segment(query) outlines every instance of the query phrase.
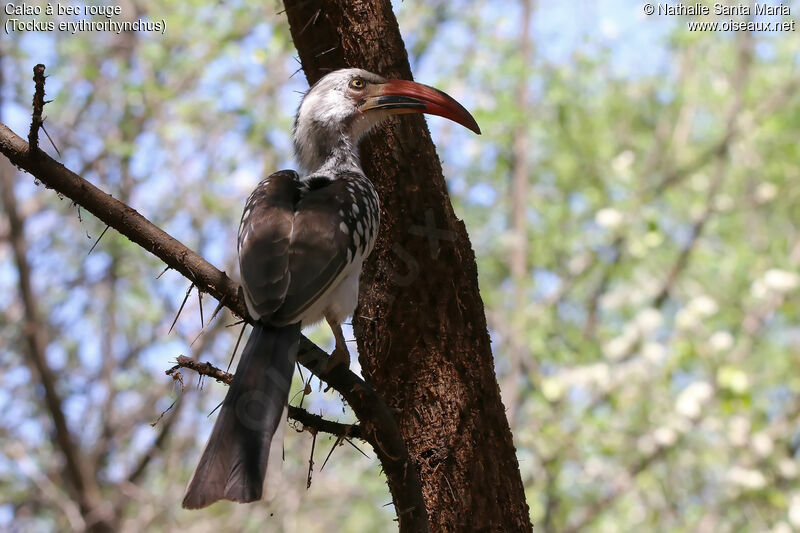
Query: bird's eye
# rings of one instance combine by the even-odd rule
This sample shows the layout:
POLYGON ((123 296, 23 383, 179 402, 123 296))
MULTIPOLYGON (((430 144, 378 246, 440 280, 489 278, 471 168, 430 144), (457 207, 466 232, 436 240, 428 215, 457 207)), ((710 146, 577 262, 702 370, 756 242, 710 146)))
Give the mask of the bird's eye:
POLYGON ((361 78, 355 78, 349 83, 350 88, 359 90, 364 89, 366 84, 364 80, 361 78))

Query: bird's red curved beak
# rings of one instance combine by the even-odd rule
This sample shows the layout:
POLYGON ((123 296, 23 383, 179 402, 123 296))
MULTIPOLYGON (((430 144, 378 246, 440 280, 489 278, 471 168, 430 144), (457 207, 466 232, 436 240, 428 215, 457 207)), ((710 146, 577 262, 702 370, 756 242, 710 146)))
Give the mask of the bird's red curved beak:
POLYGON ((429 86, 405 80, 390 80, 384 83, 371 85, 367 90, 367 98, 359 107, 360 111, 377 110, 385 110, 392 114, 425 113, 442 116, 464 126, 477 134, 481 133, 479 126, 471 114, 460 104, 446 93, 429 86))

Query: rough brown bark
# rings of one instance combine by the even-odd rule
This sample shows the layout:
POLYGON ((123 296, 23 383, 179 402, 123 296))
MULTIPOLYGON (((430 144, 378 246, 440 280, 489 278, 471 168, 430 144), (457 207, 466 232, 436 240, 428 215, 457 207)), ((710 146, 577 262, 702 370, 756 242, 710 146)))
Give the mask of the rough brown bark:
MULTIPOLYGON (((475 258, 464 225, 454 214, 436 152, 422 118, 405 116, 372 137, 361 149, 364 169, 379 191, 382 204, 380 238, 361 278, 361 298, 354 322, 363 372, 389 404, 398 409, 398 421, 411 456, 419 470, 432 531, 529 531, 531 525, 512 438, 500 397, 477 278, 475 258)), ((356 66, 390 77, 412 79, 406 52, 389 0, 285 0, 292 35, 310 84, 331 70, 348 66, 356 66)))

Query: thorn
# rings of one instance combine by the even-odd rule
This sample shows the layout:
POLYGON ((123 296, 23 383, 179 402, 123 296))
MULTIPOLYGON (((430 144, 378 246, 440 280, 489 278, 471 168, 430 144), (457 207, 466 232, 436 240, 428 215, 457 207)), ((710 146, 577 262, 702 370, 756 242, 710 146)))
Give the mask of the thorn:
POLYGON ((343 438, 342 436, 338 436, 334 444, 330 450, 321 468, 320 467, 320 471, 322 471, 327 463, 327 462, 335 448, 340 444, 343 438))
MULTIPOLYGON (((63 156, 47 131, 44 125, 44 123, 42 123, 41 127, 53 147, 56 151, 59 157, 63 156)), ((43 102, 46 103, 51 102, 49 101, 47 102, 43 102)))
POLYGON ((203 333, 205 328, 202 328, 200 332, 198 334, 192 341, 190 344, 190 348, 194 346, 194 345, 197 341, 201 337, 203 333))
POLYGON ((168 264, 164 269, 156 278, 156 279, 160 279, 163 275, 165 273, 171 268, 168 264))
POLYGON ((106 227, 90 249, 88 253, 87 252, 87 257, 93 251, 102 238, 106 233, 108 230, 110 226, 106 225, 106 227))
MULTIPOLYGON (((223 306, 224 301, 226 296, 224 296, 219 302, 206 325, 202 327, 200 331, 190 345, 191 348, 201 336, 205 330, 207 325, 213 323, 214 319, 217 315, 223 306)), ((201 323, 202 321, 202 298, 200 302, 201 306, 201 323)))
POLYGON ((309 460, 309 466, 307 478, 307 489, 309 489, 311 485, 312 477, 313 466, 314 462, 313 463, 313 458, 315 447, 316 438, 317 434, 315 430, 312 433, 313 438, 312 439, 312 446, 310 455, 309 460))
POLYGON ((237 350, 243 335, 244 331, 246 327, 246 323, 240 331, 240 333, 238 337, 232 354, 225 372, 229 372, 231 366, 235 356, 237 350))
POLYGON ((318 9, 315 13, 308 21, 300 31, 298 36, 302 36, 305 32, 311 25, 316 24, 316 22, 322 10, 318 9))
POLYGON ((198 294, 198 299, 200 312, 201 324, 201 331, 204 329, 205 325, 203 314, 202 296, 202 292, 199 288, 197 292, 198 294))
POLYGON ((211 317, 210 318, 209 323, 213 321, 216 317, 224 305, 224 302, 227 296, 228 295, 224 295, 213 312, 211 317))
POLYGON ((191 291, 195 287, 193 282, 188 289, 186 293, 185 297, 177 313, 175 318, 168 331, 168 335, 171 332, 175 325, 179 316, 183 309, 187 301, 191 291))
POLYGON ((358 451, 365 457, 369 459, 369 457, 366 453, 353 443, 351 439, 347 438, 344 438, 344 440, 358 451))
POLYGON ((331 52, 335 51, 338 47, 338 45, 324 51, 319 53, 320 54, 315 55, 315 58, 318 58, 331 52))
POLYGON ((224 402, 220 402, 207 416, 207 418, 209 417, 221 407, 224 402))

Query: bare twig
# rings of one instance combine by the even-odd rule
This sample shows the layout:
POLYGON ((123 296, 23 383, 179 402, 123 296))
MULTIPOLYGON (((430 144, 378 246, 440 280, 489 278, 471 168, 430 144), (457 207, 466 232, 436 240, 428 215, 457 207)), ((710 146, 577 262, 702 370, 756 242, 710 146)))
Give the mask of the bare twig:
MULTIPOLYGON (((295 406, 288 406, 288 417, 304 425, 301 430, 305 429, 332 434, 344 438, 352 437, 364 440, 361 427, 356 424, 345 424, 331 421, 295 406)), ((166 374, 174 377, 178 372, 180 368, 186 368, 214 379, 221 383, 229 385, 232 381, 234 375, 218 368, 208 362, 199 362, 187 356, 181 355, 176 360, 177 364, 165 371, 166 374)), ((365 453, 356 447, 362 454, 365 453)))

